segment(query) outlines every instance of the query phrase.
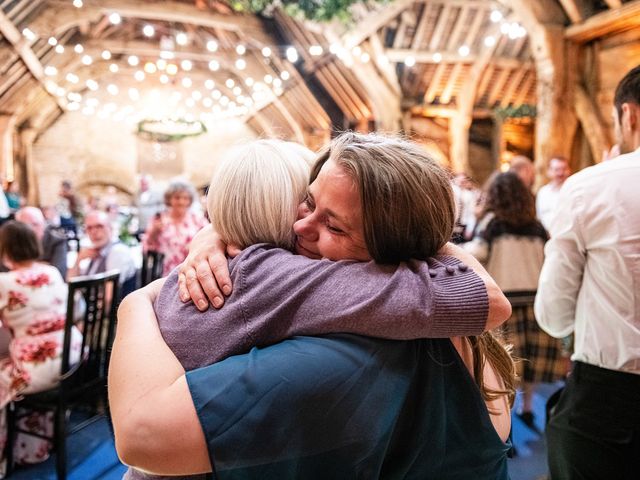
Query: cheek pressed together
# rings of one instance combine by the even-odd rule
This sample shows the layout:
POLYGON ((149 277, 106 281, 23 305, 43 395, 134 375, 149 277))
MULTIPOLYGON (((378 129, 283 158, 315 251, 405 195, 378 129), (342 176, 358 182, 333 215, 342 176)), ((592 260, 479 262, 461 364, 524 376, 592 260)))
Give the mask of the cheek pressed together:
POLYGON ((328 160, 323 166, 317 177, 309 187, 307 197, 298 209, 298 219, 294 225, 294 231, 296 235, 296 253, 312 258, 326 258, 332 260, 348 259, 368 262, 371 258, 365 244, 362 217, 362 209, 359 195, 356 185, 343 169, 332 160, 328 160))

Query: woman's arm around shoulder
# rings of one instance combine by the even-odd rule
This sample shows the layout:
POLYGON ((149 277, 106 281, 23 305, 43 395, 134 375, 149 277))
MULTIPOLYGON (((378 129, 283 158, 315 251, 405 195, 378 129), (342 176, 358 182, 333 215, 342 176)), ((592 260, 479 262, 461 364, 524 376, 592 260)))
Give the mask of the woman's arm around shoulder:
POLYGON ((118 313, 118 325, 109 368, 109 398, 118 454, 124 463, 148 472, 166 475, 192 474, 212 471, 204 437, 186 381, 183 368, 162 338, 152 306, 153 300, 161 288, 163 280, 159 280, 127 296, 120 305, 118 313))
POLYGON ((475 273, 479 276, 486 286, 489 303, 489 310, 486 324, 485 331, 491 330, 499 326, 507 320, 511 315, 511 304, 497 284, 475 257, 461 248, 448 242, 440 251, 440 255, 446 255, 454 257, 471 267, 475 273))

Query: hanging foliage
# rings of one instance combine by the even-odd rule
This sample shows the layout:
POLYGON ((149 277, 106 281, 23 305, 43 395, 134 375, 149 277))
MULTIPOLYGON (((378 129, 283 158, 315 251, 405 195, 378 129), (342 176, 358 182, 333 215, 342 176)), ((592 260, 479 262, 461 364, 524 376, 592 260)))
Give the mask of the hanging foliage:
MULTIPOLYGON (((325 22, 336 19, 346 22, 350 21, 352 17, 349 9, 351 5, 358 3, 366 3, 365 0, 301 0, 297 1, 289 0, 230 0, 229 2, 232 8, 239 12, 244 12, 257 13, 269 15, 272 10, 277 7, 282 7, 285 12, 292 16, 303 16, 309 20, 321 22, 325 22)), ((391 0, 372 0, 378 3, 387 3, 391 0)))
POLYGON ((527 104, 523 104, 518 106, 514 106, 500 107, 495 109, 496 115, 503 119, 510 118, 524 118, 528 117, 531 118, 536 117, 536 106, 527 104))
POLYGON ((189 121, 181 119, 173 120, 164 119, 160 120, 145 119, 138 123, 137 134, 146 140, 161 142, 166 142, 177 141, 187 137, 196 136, 208 132, 203 122, 199 121, 189 121))

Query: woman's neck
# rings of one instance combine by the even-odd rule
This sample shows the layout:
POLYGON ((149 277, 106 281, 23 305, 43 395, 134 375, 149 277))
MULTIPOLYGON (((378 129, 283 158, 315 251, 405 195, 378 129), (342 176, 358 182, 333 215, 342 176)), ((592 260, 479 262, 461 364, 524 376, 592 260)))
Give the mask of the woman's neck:
POLYGON ((10 269, 11 270, 19 270, 31 268, 35 262, 35 260, 26 260, 28 261, 18 262, 11 262, 10 269))
POLYGON ((178 211, 170 210, 168 213, 170 218, 174 221, 179 221, 185 218, 187 213, 187 211, 178 211))

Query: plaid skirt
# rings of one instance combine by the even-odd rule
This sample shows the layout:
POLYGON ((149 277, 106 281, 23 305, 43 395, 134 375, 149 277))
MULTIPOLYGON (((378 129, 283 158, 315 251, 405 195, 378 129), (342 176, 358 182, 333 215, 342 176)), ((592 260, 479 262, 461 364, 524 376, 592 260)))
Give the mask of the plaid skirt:
POLYGON ((504 342, 513 346, 512 354, 516 363, 516 370, 520 380, 529 383, 551 383, 565 378, 568 366, 568 361, 562 341, 547 334, 539 327, 534 315, 533 305, 513 307, 512 315, 505 323, 503 334, 504 342))

